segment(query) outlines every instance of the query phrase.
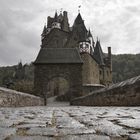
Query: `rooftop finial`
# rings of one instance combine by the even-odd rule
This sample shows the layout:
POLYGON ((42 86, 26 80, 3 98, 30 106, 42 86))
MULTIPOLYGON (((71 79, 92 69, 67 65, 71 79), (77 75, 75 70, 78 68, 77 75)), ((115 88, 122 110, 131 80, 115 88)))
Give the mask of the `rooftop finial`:
POLYGON ((78 9, 78 13, 80 13, 81 4, 80 6, 79 4, 78 9))

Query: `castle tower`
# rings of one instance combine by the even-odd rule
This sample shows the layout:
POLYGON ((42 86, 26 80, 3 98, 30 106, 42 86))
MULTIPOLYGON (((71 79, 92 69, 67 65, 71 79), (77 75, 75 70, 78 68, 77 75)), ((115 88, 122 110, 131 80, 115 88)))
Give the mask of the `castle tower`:
POLYGON ((67 12, 65 11, 64 10, 63 15, 62 28, 63 31, 69 32, 69 25, 68 21, 67 12))

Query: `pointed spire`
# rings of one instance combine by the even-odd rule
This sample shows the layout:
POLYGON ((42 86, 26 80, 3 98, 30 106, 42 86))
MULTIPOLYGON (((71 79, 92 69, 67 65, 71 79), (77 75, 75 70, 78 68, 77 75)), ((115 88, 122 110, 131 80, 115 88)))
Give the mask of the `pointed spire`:
POLYGON ((79 13, 75 20, 74 24, 79 24, 84 22, 82 18, 80 13, 79 13))
POLYGON ((88 37, 92 37, 92 35, 90 30, 89 28, 88 35, 87 33, 88 37))
POLYGON ((54 20, 56 23, 58 19, 58 15, 56 10, 55 12, 54 20))
POLYGON ((58 17, 58 21, 61 22, 62 22, 63 18, 63 16, 61 12, 60 15, 58 17))
POLYGON ((93 53, 94 57, 100 65, 105 65, 104 62, 104 55, 101 47, 100 42, 98 39, 98 36, 97 38, 96 45, 94 51, 94 55, 93 53))
POLYGON ((60 13, 58 17, 57 18, 59 22, 62 22, 63 18, 62 12, 63 8, 61 8, 60 11, 60 13))
POLYGON ((78 37, 78 41, 80 42, 81 41, 87 41, 88 37, 87 36, 87 32, 88 32, 85 25, 80 13, 79 13, 74 22, 72 29, 72 31, 76 33, 78 37))

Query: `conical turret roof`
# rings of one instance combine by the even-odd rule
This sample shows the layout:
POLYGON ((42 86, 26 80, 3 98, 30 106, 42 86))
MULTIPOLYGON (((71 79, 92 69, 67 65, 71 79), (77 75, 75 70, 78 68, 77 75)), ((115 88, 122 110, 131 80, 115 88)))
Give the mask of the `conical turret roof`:
POLYGON ((79 41, 86 41, 88 39, 87 34, 87 30, 83 20, 80 13, 79 13, 74 22, 73 27, 73 32, 76 32, 78 37, 79 37, 79 41))
POLYGON ((105 65, 104 62, 104 55, 101 47, 100 42, 101 41, 97 40, 96 44, 93 55, 94 55, 94 57, 99 64, 100 65, 105 65))
POLYGON ((89 37, 93 37, 92 36, 90 29, 89 30, 87 36, 89 37))
POLYGON ((55 12, 54 21, 57 22, 58 20, 58 16, 57 11, 55 12))
POLYGON ((83 20, 80 13, 79 13, 75 20, 74 24, 78 24, 83 23, 83 20))

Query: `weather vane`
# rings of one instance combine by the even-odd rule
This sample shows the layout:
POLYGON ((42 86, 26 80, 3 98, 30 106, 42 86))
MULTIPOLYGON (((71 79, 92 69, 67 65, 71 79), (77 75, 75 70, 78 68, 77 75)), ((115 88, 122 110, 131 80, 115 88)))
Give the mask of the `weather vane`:
POLYGON ((80 13, 81 4, 80 6, 79 4, 78 9, 78 13, 80 13))

